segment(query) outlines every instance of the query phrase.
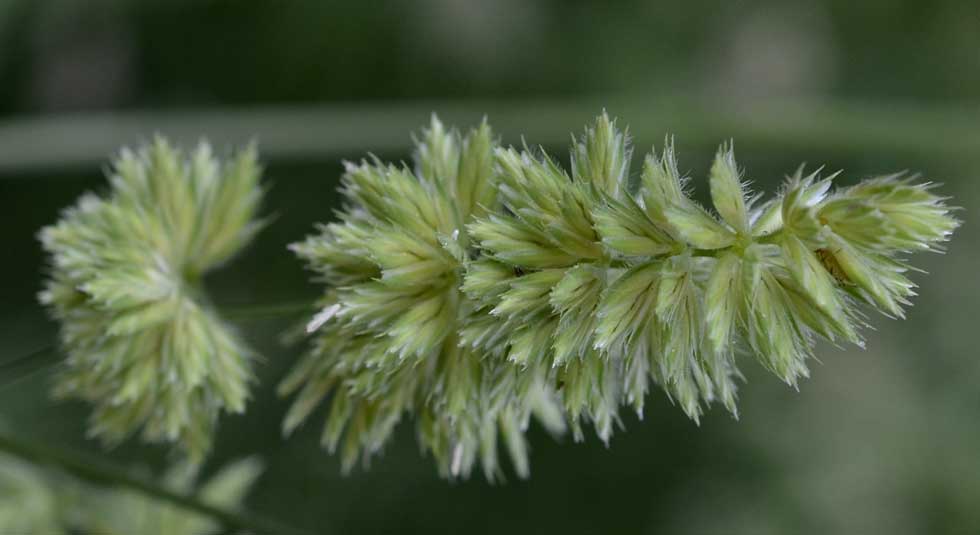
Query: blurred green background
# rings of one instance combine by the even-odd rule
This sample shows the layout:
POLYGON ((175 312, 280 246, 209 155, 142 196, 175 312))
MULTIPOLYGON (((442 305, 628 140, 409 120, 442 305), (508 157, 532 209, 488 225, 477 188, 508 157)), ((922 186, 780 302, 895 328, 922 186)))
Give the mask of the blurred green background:
MULTIPOLYGON (((980 230, 974 216, 980 197, 980 6, 974 1, 567 2, 424 0, 413 2, 245 1, 0 0, 0 277, 0 357, 5 363, 51 343, 55 328, 35 302, 45 264, 34 234, 83 192, 102 187, 102 169, 113 150, 161 132, 186 145, 205 135, 221 148, 257 138, 273 185, 266 207, 279 218, 240 259, 207 280, 218 304, 244 306, 302 301, 319 291, 285 247, 331 216, 342 161, 375 152, 384 158, 407 159, 410 134, 434 112, 464 127, 486 114, 509 144, 527 140, 563 156, 569 137, 603 108, 630 125, 639 153, 675 133, 681 167, 693 176, 700 196, 707 192, 704 177, 717 144, 733 137, 740 162, 759 189, 771 191, 802 162, 845 170, 843 184, 876 174, 910 169, 941 183, 965 222, 944 255, 918 256, 920 295, 904 322, 873 316, 866 351, 821 344, 811 377, 796 393, 744 358, 739 422, 715 407, 697 427, 657 391, 642 422, 629 415, 608 449, 592 436, 582 445, 532 431, 532 478, 492 486, 478 478, 452 483, 438 479, 430 460, 421 457, 408 426, 371 467, 342 478, 337 460, 318 447, 318 423, 284 441, 278 429, 285 407, 272 388, 301 349, 280 344, 278 334, 297 318, 253 318, 240 323, 249 340, 265 355, 254 400, 246 416, 224 418, 208 470, 244 455, 259 454, 267 469, 247 500, 248 510, 320 533, 979 533, 980 520, 980 363, 975 336, 980 310, 980 230)), ((85 405, 53 402, 47 398, 49 366, 0 368, 0 419, 19 435, 160 473, 167 465, 166 452, 132 442, 108 452, 84 438, 85 405)))

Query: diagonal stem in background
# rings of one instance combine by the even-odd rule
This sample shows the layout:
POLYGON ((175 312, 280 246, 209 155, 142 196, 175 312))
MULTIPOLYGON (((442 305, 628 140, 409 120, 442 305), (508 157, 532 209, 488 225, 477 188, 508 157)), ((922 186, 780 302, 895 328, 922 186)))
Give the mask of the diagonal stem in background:
MULTIPOLYGON (((34 464, 54 466, 80 479, 96 485, 127 487, 151 497, 211 518, 221 525, 224 533, 236 533, 247 532, 255 535, 272 534, 298 535, 309 533, 265 518, 243 513, 234 512, 213 506, 194 497, 172 491, 148 478, 136 476, 122 468, 102 459, 48 445, 41 442, 12 436, 7 433, 0 433, 0 451, 34 464)), ((59 349, 56 343, 50 343, 29 353, 0 363, 0 372, 4 376, 0 384, 0 390, 58 364, 59 349)), ((310 302, 293 302, 265 305, 235 306, 223 306, 219 309, 223 315, 234 321, 290 316, 311 310, 314 305, 310 302)))
POLYGON ((214 520, 228 532, 246 532, 258 535, 270 534, 305 535, 310 533, 269 519, 246 513, 236 512, 213 506, 195 497, 172 491, 147 478, 136 476, 122 468, 98 458, 62 449, 37 441, 11 436, 7 433, 0 433, 0 451, 34 464, 54 466, 78 478, 97 485, 127 487, 143 494, 205 516, 214 520))

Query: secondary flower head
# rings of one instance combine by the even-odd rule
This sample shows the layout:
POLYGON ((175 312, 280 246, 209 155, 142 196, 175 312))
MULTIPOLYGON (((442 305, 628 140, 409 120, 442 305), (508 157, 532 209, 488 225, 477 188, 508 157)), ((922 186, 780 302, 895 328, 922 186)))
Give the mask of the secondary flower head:
POLYGON ((161 138, 136 151, 123 150, 114 162, 109 176, 110 188, 104 195, 86 194, 55 223, 39 232, 43 247, 50 255, 50 277, 39 297, 61 324, 60 339, 68 358, 55 386, 57 395, 81 398, 95 405, 90 421, 90 433, 115 443, 141 428, 145 440, 175 442, 193 459, 200 459, 209 448, 213 428, 220 411, 243 412, 248 393, 251 354, 236 334, 211 308, 201 286, 201 276, 239 252, 262 226, 255 218, 262 195, 255 149, 247 148, 225 163, 215 158, 207 144, 202 142, 192 154, 184 154, 161 138))

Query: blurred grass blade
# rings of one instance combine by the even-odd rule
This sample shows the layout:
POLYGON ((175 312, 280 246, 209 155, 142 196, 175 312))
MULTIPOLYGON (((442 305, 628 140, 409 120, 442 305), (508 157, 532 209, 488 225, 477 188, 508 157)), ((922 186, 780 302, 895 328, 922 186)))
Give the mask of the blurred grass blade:
POLYGON ((50 117, 7 119, 0 122, 0 176, 10 177, 22 172, 95 166, 118 148, 162 132, 180 145, 191 146, 205 133, 217 147, 234 146, 257 140, 267 161, 310 161, 362 153, 367 146, 378 153, 407 151, 410 141, 402 134, 425 122, 434 110, 449 123, 472 123, 489 116, 506 142, 518 142, 523 135, 544 146, 562 146, 568 142, 567 132, 575 130, 600 107, 630 119, 630 132, 640 146, 659 139, 668 131, 690 143, 713 143, 733 136, 746 145, 766 144, 771 146, 854 153, 896 151, 937 158, 970 157, 980 152, 980 113, 974 108, 953 105, 927 106, 893 102, 758 99, 714 101, 680 95, 643 95, 605 94, 600 97, 514 101, 427 101, 404 104, 354 104, 298 107, 262 107, 242 109, 179 110, 74 114, 50 117))
POLYGON ((211 518, 223 527, 223 532, 261 534, 306 535, 310 532, 285 525, 273 520, 242 512, 234 512, 208 504, 197 498, 172 491, 147 478, 136 476, 122 468, 101 459, 59 448, 37 441, 12 436, 7 433, 0 433, 0 451, 38 465, 51 465, 90 483, 102 486, 120 486, 134 490, 151 497, 211 518))

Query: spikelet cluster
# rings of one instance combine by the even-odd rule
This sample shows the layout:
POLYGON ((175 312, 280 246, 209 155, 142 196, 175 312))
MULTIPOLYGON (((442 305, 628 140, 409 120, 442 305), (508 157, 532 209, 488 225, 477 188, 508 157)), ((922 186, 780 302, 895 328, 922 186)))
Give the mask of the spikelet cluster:
POLYGON ((315 347, 282 384, 282 392, 299 392, 284 427, 289 431, 305 419, 322 399, 331 399, 323 441, 332 450, 342 442, 345 467, 379 450, 404 414, 413 414, 422 444, 434 454, 444 474, 465 475, 478 454, 490 478, 497 472, 495 437, 499 428, 507 436, 520 474, 528 470, 522 434, 534 410, 555 430, 570 426, 578 439, 587 421, 605 441, 615 429, 623 405, 640 412, 651 385, 657 385, 695 421, 714 400, 736 414, 737 355, 750 355, 790 386, 806 375, 816 338, 862 345, 863 309, 873 309, 900 318, 914 290, 904 256, 915 251, 938 251, 959 224, 932 185, 896 174, 831 191, 833 176, 796 172, 770 200, 751 192, 729 144, 721 146, 708 175, 713 211, 695 203, 669 143, 645 157, 637 177, 631 174, 632 151, 628 134, 604 113, 572 143, 569 172, 540 150, 495 147, 486 123, 464 138, 434 122, 418 144, 415 172, 373 160, 347 166, 342 189, 347 202, 338 219, 293 248, 328 286, 309 330, 316 333, 315 347))
POLYGON ((630 403, 639 413, 650 381, 659 385, 696 421, 704 404, 717 400, 736 413, 736 353, 748 353, 789 385, 806 376, 815 338, 862 344, 859 332, 864 320, 855 303, 863 302, 891 316, 900 316, 914 288, 901 255, 918 250, 937 250, 958 224, 931 186, 900 176, 879 177, 831 193, 831 177, 792 175, 778 195, 765 202, 749 190, 730 145, 721 147, 709 172, 712 213, 690 198, 687 178, 680 174, 671 144, 645 158, 636 185, 629 180, 630 149, 626 136, 604 114, 572 148, 570 176, 545 156, 511 150, 499 151, 504 210, 469 227, 484 256, 466 275, 464 286, 475 299, 491 300, 491 314, 512 325, 506 358, 520 365, 549 369, 548 375, 563 384, 562 399, 573 426, 583 414, 595 422, 599 437, 607 438, 619 404, 630 403))
MULTIPOLYGON (((345 205, 336 222, 321 226, 318 233, 291 247, 328 287, 319 304, 322 309, 307 329, 316 333, 314 348, 279 386, 283 394, 298 392, 283 426, 288 433, 301 423, 321 401, 329 397, 330 410, 321 441, 332 451, 340 449, 345 469, 379 451, 403 416, 412 415, 421 445, 434 456, 443 475, 467 475, 478 461, 489 479, 499 475, 498 438, 502 436, 518 473, 527 473, 527 456, 523 433, 533 411, 543 415, 546 421, 556 422, 554 396, 536 377, 491 358, 482 347, 462 343, 462 330, 467 325, 484 321, 479 306, 461 292, 464 269, 477 253, 465 228, 496 209, 498 184, 494 137, 486 122, 465 135, 446 129, 436 118, 416 142, 415 169, 382 163, 375 158, 347 165, 341 184, 345 205)), ((491 335, 503 340, 506 333, 502 330, 491 335)))
POLYGON ((50 255, 50 277, 39 299, 60 323, 60 341, 68 357, 55 385, 57 395, 83 399, 94 405, 89 432, 115 443, 141 428, 147 441, 176 443, 191 459, 200 459, 208 449, 216 420, 220 411, 243 412, 248 392, 251 354, 233 330, 218 317, 201 288, 202 275, 239 252, 262 226, 255 218, 262 195, 255 149, 249 147, 226 162, 219 161, 204 142, 187 155, 161 138, 136 151, 122 150, 109 172, 110 189, 103 195, 87 194, 64 212, 60 221, 40 231, 41 244, 50 255))
POLYGON ((581 436, 581 421, 591 419, 600 438, 607 441, 615 424, 623 390, 622 380, 631 375, 643 376, 642 384, 631 384, 629 394, 641 404, 645 393, 646 359, 607 359, 592 336, 599 324, 599 304, 616 274, 610 267, 610 256, 599 235, 593 208, 624 198, 627 192, 631 151, 627 137, 604 115, 578 139, 573 138, 570 174, 544 152, 509 148, 497 150, 496 159, 501 177, 499 193, 502 209, 471 224, 467 229, 480 250, 479 259, 469 265, 462 289, 486 312, 485 323, 466 326, 464 342, 487 349, 525 372, 546 376, 548 384, 559 384, 562 406, 577 437, 581 436), (496 328, 507 335, 500 340, 487 334, 496 328))

